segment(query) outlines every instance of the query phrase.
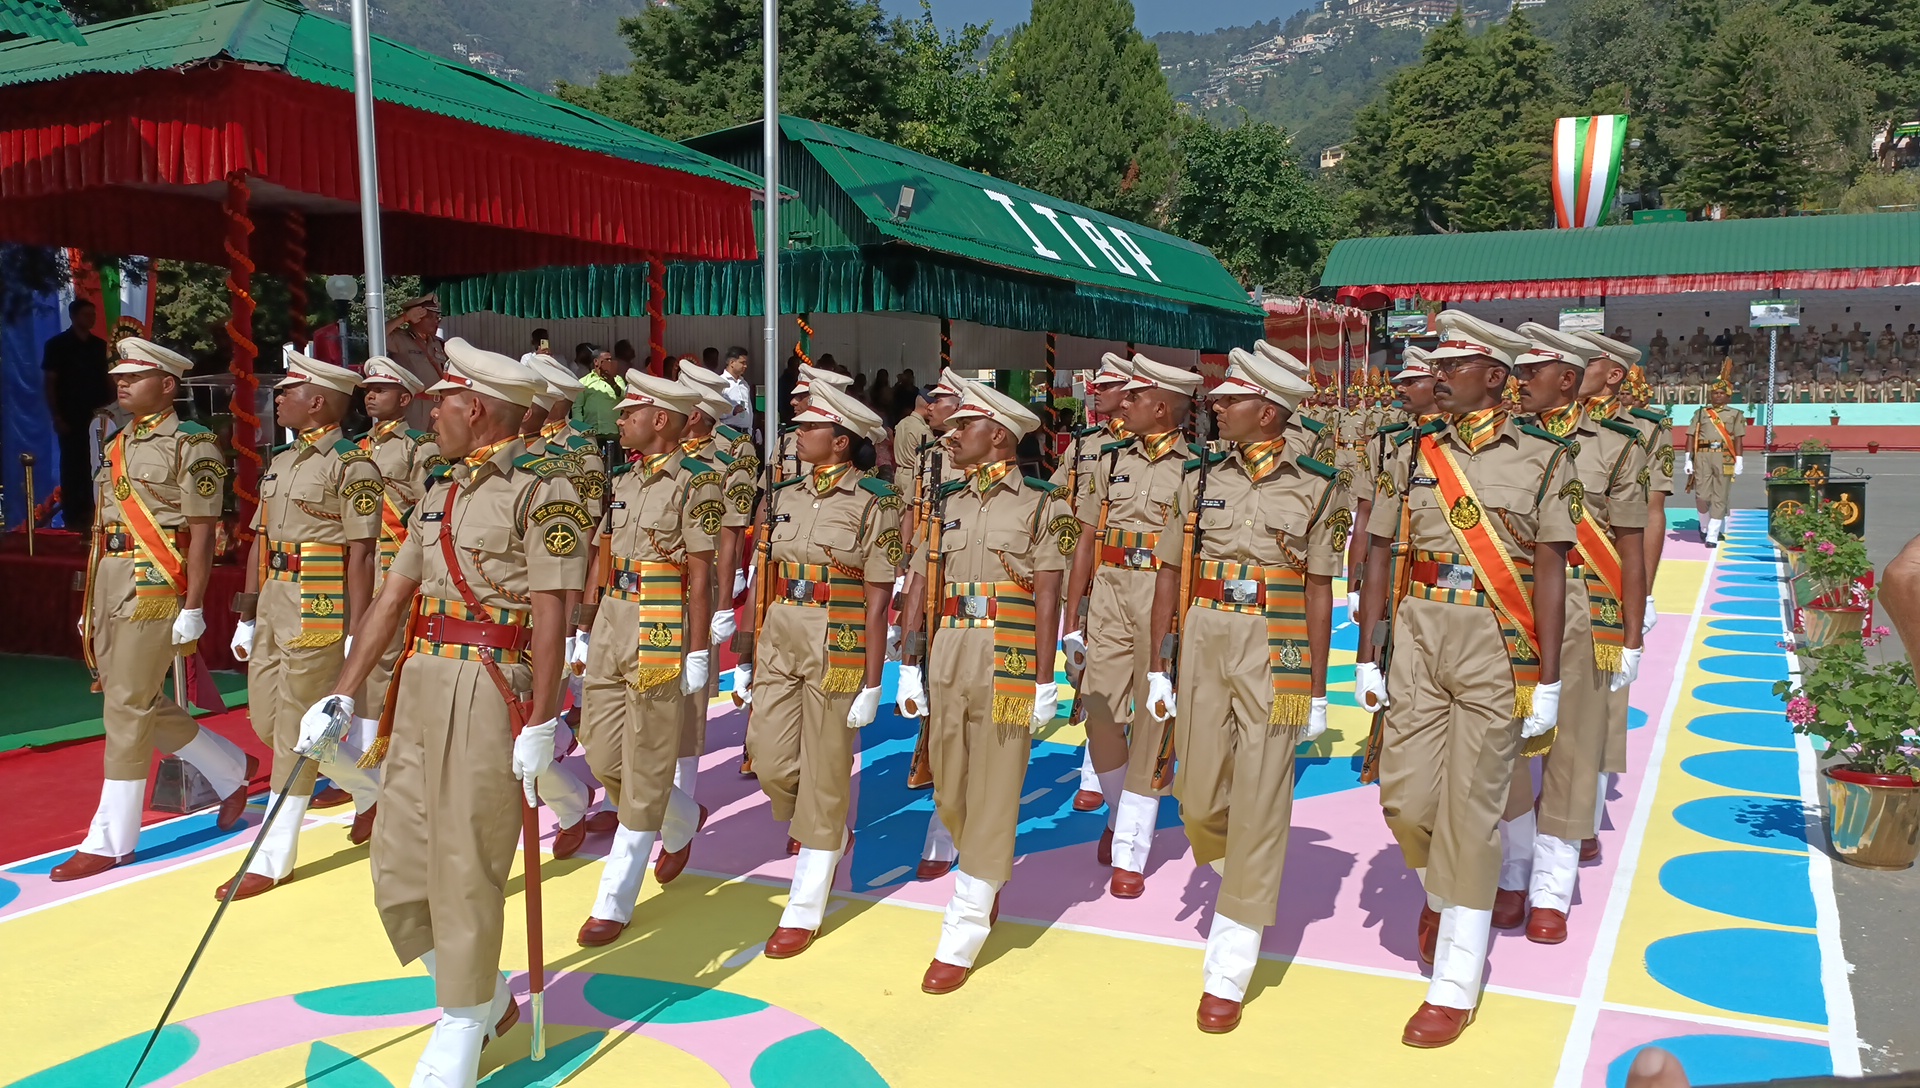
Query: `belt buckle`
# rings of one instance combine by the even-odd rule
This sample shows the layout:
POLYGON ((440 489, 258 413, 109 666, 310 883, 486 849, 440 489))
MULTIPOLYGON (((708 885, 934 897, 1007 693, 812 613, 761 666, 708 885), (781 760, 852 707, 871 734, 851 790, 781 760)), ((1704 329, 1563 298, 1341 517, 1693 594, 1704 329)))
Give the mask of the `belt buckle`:
POLYGON ((1474 589, 1475 576, 1473 566, 1466 564, 1441 562, 1436 564, 1437 572, 1435 583, 1437 588, 1452 590, 1470 591, 1474 589))
POLYGON ((1221 599, 1223 603, 1235 605, 1249 605, 1258 604, 1261 582, 1250 579, 1230 579, 1222 581, 1221 599))
POLYGON ((1124 565, 1128 568, 1138 570, 1152 568, 1154 561, 1154 554, 1152 549, 1141 547, 1122 548, 1124 565))
POLYGON ((809 603, 813 600, 817 587, 817 582, 813 580, 801 579, 789 579, 787 589, 787 598, 791 601, 798 603, 809 603))
POLYGON ((989 608, 990 598, 984 595, 963 595, 960 599, 960 612, 963 618, 980 620, 989 618, 989 608))
POLYGON ((616 587, 619 591, 629 593, 636 592, 639 584, 639 575, 632 571, 622 571, 617 573, 615 581, 616 587))
POLYGON ((431 613, 422 617, 423 621, 420 636, 436 646, 443 644, 441 626, 445 616, 437 613, 431 613))
POLYGON ((106 545, 108 552, 120 552, 129 550, 129 538, 127 533, 115 531, 107 536, 106 545))
POLYGON ((274 551, 269 555, 268 565, 271 570, 278 571, 286 571, 289 566, 289 556, 285 552, 274 551))

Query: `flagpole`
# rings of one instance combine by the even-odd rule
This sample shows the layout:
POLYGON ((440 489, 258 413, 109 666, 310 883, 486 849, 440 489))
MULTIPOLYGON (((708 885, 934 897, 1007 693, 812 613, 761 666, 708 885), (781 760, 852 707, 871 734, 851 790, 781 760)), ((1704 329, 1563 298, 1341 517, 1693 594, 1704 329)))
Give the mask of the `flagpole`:
POLYGON ((779 162, 780 138, 778 76, 778 0, 765 0, 763 11, 763 87, 764 117, 763 130, 764 226, 761 242, 764 286, 763 312, 764 316, 763 350, 765 415, 764 420, 764 458, 767 465, 777 465, 780 415, 778 402, 780 363, 778 351, 780 316, 779 266, 782 247, 779 225, 779 162))
MULTIPOLYGON (((377 160, 375 137, 373 80, 371 66, 368 0, 351 0, 351 28, 361 228, 364 257, 368 347, 369 356, 386 355, 386 324, 377 160)), ((349 364, 344 338, 341 345, 341 364, 349 364)))

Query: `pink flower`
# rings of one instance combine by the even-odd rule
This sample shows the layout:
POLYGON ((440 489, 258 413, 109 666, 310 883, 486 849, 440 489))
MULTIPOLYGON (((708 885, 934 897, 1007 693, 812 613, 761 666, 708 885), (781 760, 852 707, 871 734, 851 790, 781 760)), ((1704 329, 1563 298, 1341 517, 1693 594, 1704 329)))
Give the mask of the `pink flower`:
POLYGON ((1835 553, 1837 547, 1831 542, 1823 542, 1817 547, 1820 553, 1826 555, 1831 555, 1835 553))
POLYGON ((1808 542, 1815 540, 1815 533, 1811 531, 1807 531, 1803 533, 1803 539, 1808 542))
POLYGON ((1813 702, 1804 696, 1794 696, 1788 703, 1786 710, 1786 717, 1791 724, 1804 727, 1813 723, 1817 718, 1817 708, 1813 702))

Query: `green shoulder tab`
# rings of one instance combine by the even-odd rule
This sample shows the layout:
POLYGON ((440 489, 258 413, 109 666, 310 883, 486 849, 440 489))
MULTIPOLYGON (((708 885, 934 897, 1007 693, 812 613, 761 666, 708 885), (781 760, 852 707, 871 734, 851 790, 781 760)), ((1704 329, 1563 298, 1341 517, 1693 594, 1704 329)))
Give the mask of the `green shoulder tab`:
POLYGON ((860 480, 858 486, 869 492, 882 497, 897 497, 900 493, 888 483, 873 476, 863 476, 860 480))
POLYGON ((1023 476, 1023 483, 1030 489, 1046 492, 1050 494, 1061 488, 1050 480, 1043 478, 1031 476, 1023 476))
POLYGON ((1091 436, 1103 430, 1104 426, 1097 424, 1092 424, 1077 429, 1072 432, 1072 437, 1077 438, 1083 438, 1091 436))
POLYGON ((727 443, 735 443, 745 437, 744 433, 724 424, 717 424, 714 429, 714 433, 727 443))
POLYGON ((426 476, 429 484, 450 478, 452 470, 452 464, 441 464, 430 469, 426 476))
POLYGON ((1308 415, 1302 414, 1296 414, 1294 418, 1298 420, 1305 428, 1317 435, 1325 428, 1326 424, 1308 415))
POLYGON ((1411 429, 1410 423, 1403 421, 1400 422, 1382 425, 1377 429, 1376 434, 1381 435, 1388 435, 1411 429))
POLYGON ((211 435, 214 433, 208 428, 193 421, 181 419, 177 423, 177 432, 184 435, 211 435))
POLYGON ((1133 439, 1129 438, 1113 442, 1104 443, 1099 448, 1099 453, 1104 455, 1123 448, 1133 443, 1133 439))
POLYGON ((609 478, 615 477, 629 472, 633 468, 634 462, 623 462, 608 470, 607 474, 609 478))
POLYGON ((436 432, 415 430, 409 428, 405 432, 408 439, 418 444, 438 441, 436 432))
POLYGON ((532 454, 524 454, 514 459, 513 464, 515 468, 529 471, 544 479, 557 475, 568 475, 578 471, 578 467, 570 458, 532 454))
POLYGON ((277 455, 282 452, 292 449, 295 443, 289 442, 270 448, 270 455, 277 455))
POLYGON ((696 475, 712 471, 711 466, 699 459, 688 456, 683 456, 680 463, 681 468, 696 475))
POLYGON ((1519 424, 1519 430, 1529 435, 1549 441, 1564 448, 1569 447, 1573 439, 1560 437, 1542 428, 1529 424, 1519 424))
POLYGON ((370 456, 353 440, 344 437, 336 441, 332 451, 343 460, 359 458, 366 458, 370 456))
POLYGON ((1629 409, 1629 414, 1647 421, 1657 423, 1667 422, 1669 415, 1664 412, 1656 412, 1645 407, 1629 409))
POLYGON ((714 457, 722 467, 730 467, 737 461, 735 456, 716 446, 713 452, 714 457))
POLYGON ((579 451, 596 449, 598 445, 583 435, 574 434, 568 436, 564 446, 570 451, 579 451))
POLYGON ((1296 459, 1296 464, 1302 469, 1325 478, 1331 479, 1336 477, 1337 471, 1333 466, 1313 458, 1304 455, 1296 459))
MULTIPOLYGON (((1214 451, 1206 454, 1205 459, 1209 465, 1217 464, 1226 459, 1227 451, 1214 451)), ((1183 474, 1190 473, 1198 470, 1201 466, 1201 458, 1196 457, 1183 462, 1183 474)))
POLYGON ((800 482, 808 477, 804 474, 788 477, 773 484, 773 490, 779 490, 800 482))
POLYGON ((1641 436, 1639 430, 1631 425, 1610 419, 1602 421, 1602 426, 1624 435, 1637 442, 1641 436))
POLYGON ((967 480, 964 477, 948 481, 941 485, 939 489, 939 495, 944 497, 955 493, 963 489, 966 486, 967 480))

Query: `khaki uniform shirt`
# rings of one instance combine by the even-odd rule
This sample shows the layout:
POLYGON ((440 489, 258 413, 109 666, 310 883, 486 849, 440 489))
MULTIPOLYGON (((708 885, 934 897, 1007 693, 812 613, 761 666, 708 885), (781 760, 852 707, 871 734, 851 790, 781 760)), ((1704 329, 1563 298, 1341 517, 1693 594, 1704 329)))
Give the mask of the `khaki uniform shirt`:
POLYGON ((932 429, 927 419, 917 413, 910 413, 901 419, 894 429, 893 452, 895 467, 894 480, 909 483, 921 469, 921 445, 932 436, 932 429))
POLYGON ((436 471, 432 486, 413 508, 407 537, 393 563, 392 575, 417 582, 423 596, 458 602, 465 600, 445 564, 441 536, 450 532, 470 589, 480 604, 495 609, 527 612, 532 592, 561 592, 584 589, 587 572, 587 540, 590 523, 564 459, 528 456, 520 438, 505 442, 474 468, 463 459, 436 471), (451 513, 447 511, 448 487, 458 485, 451 513))
POLYGON ((403 421, 379 422, 359 440, 359 445, 371 455, 383 478, 386 492, 404 516, 418 500, 425 489, 429 472, 448 463, 446 459, 439 454, 435 434, 405 428, 403 421))
POLYGON ((723 424, 716 427, 713 433, 716 447, 723 450, 730 459, 722 473, 728 514, 722 524, 728 527, 740 527, 750 524, 754 507, 762 482, 763 462, 750 434, 723 424))
MULTIPOLYGON (((1036 572, 1068 570, 1082 529, 1064 493, 1043 481, 1023 477, 1016 469, 994 483, 983 496, 965 476, 942 485, 950 490, 943 500, 940 545, 943 583, 1012 581, 1031 588, 1036 572)), ((914 568, 925 575, 927 555, 924 551, 914 557, 914 568)))
POLYGON ((724 448, 717 440, 718 432, 695 441, 683 443, 682 448, 686 455, 702 462, 712 471, 719 474, 724 498, 721 523, 722 528, 744 528, 751 523, 752 496, 748 493, 743 509, 741 503, 732 500, 734 493, 744 482, 750 489, 755 482, 736 469, 739 460, 733 451, 733 443, 724 448))
POLYGON ((1099 525, 1099 512, 1103 503, 1108 504, 1107 530, 1156 534, 1180 524, 1171 517, 1179 491, 1184 460, 1193 452, 1185 442, 1178 439, 1157 459, 1150 460, 1139 436, 1103 446, 1099 463, 1090 474, 1093 483, 1087 494, 1075 501, 1078 519, 1096 529, 1099 525))
POLYGON ((725 517, 721 475, 705 463, 677 452, 661 467, 649 472, 643 460, 618 469, 614 477, 606 518, 612 554, 621 559, 642 562, 664 562, 684 566, 688 554, 713 553, 725 517))
POLYGON ((1074 465, 1078 465, 1077 492, 1069 498, 1076 506, 1092 492, 1099 472, 1098 463, 1102 460, 1101 449, 1117 439, 1113 428, 1103 424, 1085 427, 1073 432, 1073 438, 1048 481, 1056 487, 1066 487, 1074 478, 1074 465))
POLYGON ((892 584, 904 555, 899 525, 904 501, 888 484, 850 468, 823 494, 815 491, 810 475, 783 482, 773 496, 771 516, 771 558, 773 562, 836 566, 842 574, 857 574, 868 584, 892 584))
MULTIPOLYGON (((1199 502, 1199 559, 1253 564, 1264 567, 1287 567, 1311 575, 1332 577, 1340 572, 1342 544, 1352 515, 1346 510, 1346 495, 1330 466, 1312 460, 1282 460, 1265 478, 1255 482, 1236 444, 1209 466, 1205 494, 1199 495, 1198 459, 1187 462, 1170 518, 1180 519, 1199 502)), ((1183 559, 1184 533, 1163 533, 1156 549, 1160 562, 1178 567, 1183 559)))
POLYGON ((1577 474, 1582 486, 1584 511, 1605 530, 1645 527, 1648 521, 1647 490, 1650 479, 1645 450, 1637 429, 1625 423, 1599 421, 1583 410, 1570 439, 1577 474))
POLYGON ((569 459, 575 466, 573 477, 576 493, 596 523, 604 510, 608 484, 607 470, 597 442, 577 430, 570 421, 549 432, 544 427, 540 434, 526 437, 527 454, 542 457, 549 456, 569 459))
MULTIPOLYGON (((199 424, 183 421, 170 411, 161 420, 144 428, 132 423, 126 434, 125 468, 130 494, 138 494, 161 529, 176 530, 194 518, 219 518, 224 499, 221 481, 229 471, 215 434, 199 424)), ((110 466, 104 462, 96 474, 96 523, 102 527, 127 523, 114 490, 110 466)))
POLYGON ((1707 419, 1709 413, 1716 415, 1732 439, 1739 441, 1743 439, 1746 426, 1744 414, 1738 409, 1728 406, 1718 407, 1704 406, 1696 412, 1689 429, 1690 447, 1697 465, 1719 467, 1725 459, 1731 459, 1734 451, 1715 447, 1722 442, 1719 432, 1707 419))
MULTIPOLYGON (((1451 451, 1505 549, 1518 561, 1530 562, 1535 542, 1574 544, 1578 540, 1572 517, 1576 500, 1576 471, 1561 442, 1527 432, 1512 417, 1503 423, 1498 438, 1473 455, 1442 416, 1426 426, 1441 425, 1434 437, 1441 446, 1451 451)), ((1409 506, 1411 547, 1425 551, 1457 553, 1459 549, 1432 474, 1416 462, 1417 439, 1411 438, 1398 446, 1394 457, 1376 478, 1376 513, 1383 503, 1396 504, 1404 493, 1409 506)), ((1393 522, 1377 517, 1371 525, 1375 536, 1391 537, 1393 522)))
POLYGON ((1674 457, 1671 420, 1666 411, 1650 407, 1642 407, 1629 410, 1620 416, 1621 420, 1634 426, 1640 431, 1649 475, 1648 492, 1674 493, 1673 477, 1674 457))
POLYGON ((350 541, 378 539, 385 478, 369 453, 342 436, 337 426, 329 426, 278 450, 260 481, 260 500, 251 525, 277 547, 306 543, 344 544, 350 541))

